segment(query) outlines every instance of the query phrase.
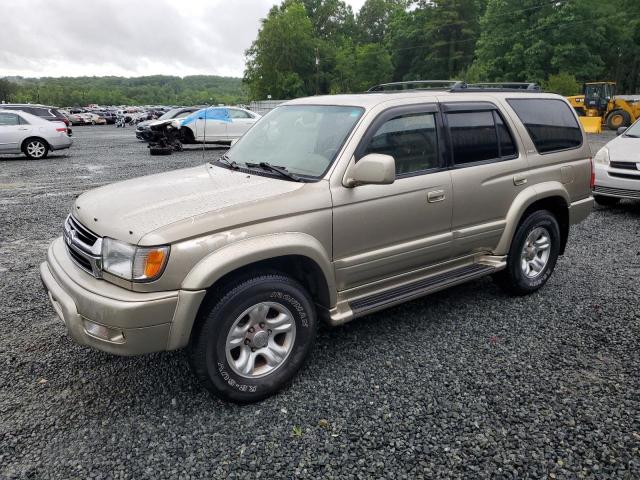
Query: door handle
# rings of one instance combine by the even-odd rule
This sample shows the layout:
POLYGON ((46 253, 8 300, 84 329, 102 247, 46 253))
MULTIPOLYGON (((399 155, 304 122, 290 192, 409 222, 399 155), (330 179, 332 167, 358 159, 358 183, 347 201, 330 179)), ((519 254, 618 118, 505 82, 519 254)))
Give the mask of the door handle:
POLYGON ((518 186, 526 184, 528 180, 527 179, 525 176, 517 175, 513 177, 513 182, 515 186, 518 186))
POLYGON ((20 127, 19 130, 29 130, 29 127, 20 127))
POLYGON ((437 191, 432 191, 428 192, 427 197, 429 203, 434 203, 443 201, 446 198, 444 190, 435 190, 437 191))

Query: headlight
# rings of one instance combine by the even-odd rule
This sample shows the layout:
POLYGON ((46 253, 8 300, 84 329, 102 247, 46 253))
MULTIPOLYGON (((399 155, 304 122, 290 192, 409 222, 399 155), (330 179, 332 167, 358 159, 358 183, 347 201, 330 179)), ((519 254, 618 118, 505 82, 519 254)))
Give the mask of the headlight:
POLYGON ((607 165, 609 165, 610 161, 609 151, 606 147, 602 147, 596 154, 594 158, 594 162, 598 164, 607 165))
POLYGON ((104 237, 102 247, 103 270, 122 278, 134 281, 149 281, 158 278, 162 272, 168 259, 169 253, 169 246, 153 247, 140 247, 108 238, 104 237))

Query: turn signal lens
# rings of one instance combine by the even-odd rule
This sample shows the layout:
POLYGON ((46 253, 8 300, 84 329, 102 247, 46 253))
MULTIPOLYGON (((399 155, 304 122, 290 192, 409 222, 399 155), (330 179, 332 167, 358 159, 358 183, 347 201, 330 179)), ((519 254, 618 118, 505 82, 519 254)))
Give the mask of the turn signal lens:
POLYGON ((162 272, 167 260, 169 251, 168 247, 158 247, 154 248, 138 248, 136 254, 133 270, 133 280, 149 280, 158 277, 162 272))

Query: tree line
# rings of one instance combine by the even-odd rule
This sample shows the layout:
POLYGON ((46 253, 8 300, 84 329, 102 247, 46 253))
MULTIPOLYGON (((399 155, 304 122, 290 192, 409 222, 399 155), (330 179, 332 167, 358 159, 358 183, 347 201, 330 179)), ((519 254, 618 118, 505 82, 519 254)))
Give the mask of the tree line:
POLYGON ((158 75, 132 78, 118 77, 85 77, 35 78, 10 77, 0 80, 0 101, 20 103, 38 103, 57 106, 71 106, 92 104, 107 105, 177 105, 234 104, 246 101, 246 90, 240 78, 201 75, 197 76, 178 77, 158 75))
POLYGON ((306 95, 363 91, 378 83, 423 79, 457 79, 473 82, 529 81, 541 83, 546 89, 566 95, 579 93, 583 81, 612 80, 618 82, 618 92, 633 93, 640 91, 640 1, 633 0, 367 0, 357 15, 343 0, 285 0, 272 8, 262 23, 258 36, 246 53, 245 81, 251 99, 292 98, 306 95))

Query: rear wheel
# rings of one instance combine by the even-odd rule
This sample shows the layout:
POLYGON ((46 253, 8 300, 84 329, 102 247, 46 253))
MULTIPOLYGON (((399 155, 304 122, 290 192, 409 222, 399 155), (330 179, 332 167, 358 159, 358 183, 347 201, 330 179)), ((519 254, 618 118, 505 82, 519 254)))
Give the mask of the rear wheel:
POLYGON ((546 210, 540 210, 532 213, 521 222, 514 236, 507 260, 507 267, 493 276, 497 284, 510 293, 517 295, 523 295, 535 292, 545 284, 553 272, 560 250, 561 238, 559 225, 554 215, 546 210))
POLYGON ((604 206, 612 206, 616 205, 620 202, 621 198, 613 197, 596 195, 595 194, 594 199, 599 205, 604 206))
POLYGON ((39 159, 46 158, 49 150, 48 145, 43 140, 39 139, 28 139, 24 144, 23 151, 28 158, 33 159, 39 159))
POLYGON ((211 297, 199 312, 198 327, 194 332, 189 348, 189 358, 193 371, 210 393, 226 400, 242 403, 255 402, 275 393, 290 381, 303 364, 315 341, 316 329, 316 315, 313 303, 305 289, 295 280, 281 274, 264 274, 254 276, 229 286, 211 297))
POLYGON ((629 113, 623 110, 620 109, 611 111, 606 119, 606 123, 607 127, 611 130, 616 130, 621 127, 628 126, 631 124, 631 119, 629 113))

